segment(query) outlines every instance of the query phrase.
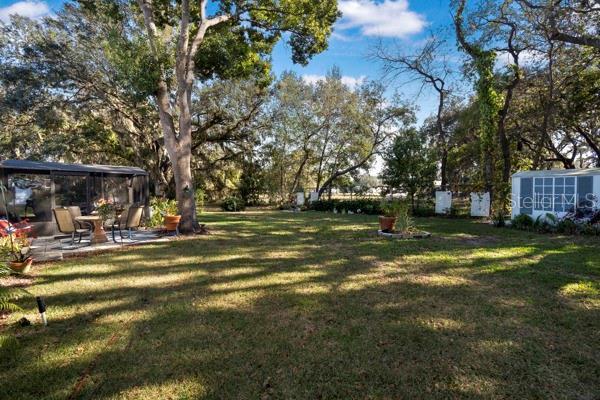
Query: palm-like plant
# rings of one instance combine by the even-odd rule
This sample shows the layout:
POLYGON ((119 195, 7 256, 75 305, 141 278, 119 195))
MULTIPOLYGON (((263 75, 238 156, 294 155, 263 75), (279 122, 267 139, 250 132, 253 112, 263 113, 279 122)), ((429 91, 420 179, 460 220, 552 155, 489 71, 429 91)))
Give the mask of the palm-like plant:
MULTIPOLYGON (((22 311, 21 307, 14 303, 14 301, 29 294, 26 290, 19 288, 8 288, 0 285, 0 312, 7 312, 22 311)), ((0 277, 7 276, 14 272, 5 266, 0 265, 0 277)))

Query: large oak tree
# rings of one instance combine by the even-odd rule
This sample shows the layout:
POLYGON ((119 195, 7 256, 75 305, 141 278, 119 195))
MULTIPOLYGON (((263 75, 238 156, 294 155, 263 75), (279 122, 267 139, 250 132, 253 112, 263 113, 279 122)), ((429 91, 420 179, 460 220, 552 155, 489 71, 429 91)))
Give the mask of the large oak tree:
POLYGON ((193 124, 192 109, 194 90, 199 81, 219 77, 231 77, 256 74, 268 75, 269 55, 275 43, 283 37, 291 47, 293 62, 304 64, 314 55, 326 49, 328 38, 339 15, 336 0, 222 0, 218 1, 162 0, 138 0, 134 3, 123 0, 108 0, 98 1, 80 0, 81 5, 114 20, 130 20, 130 25, 143 27, 145 33, 141 35, 133 29, 127 37, 135 47, 147 46, 152 62, 148 64, 148 75, 153 78, 150 89, 158 107, 160 123, 165 145, 172 163, 178 204, 182 219, 180 229, 184 232, 192 232, 196 225, 194 193, 194 180, 192 174, 193 124))

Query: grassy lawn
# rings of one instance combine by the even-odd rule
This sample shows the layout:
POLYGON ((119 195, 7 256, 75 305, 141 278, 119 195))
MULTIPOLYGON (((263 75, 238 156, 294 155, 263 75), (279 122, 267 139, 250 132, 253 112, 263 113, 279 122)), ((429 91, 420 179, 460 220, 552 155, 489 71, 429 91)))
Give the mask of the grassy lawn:
POLYGON ((202 217, 214 234, 49 265, 38 269, 30 292, 46 297, 51 325, 41 327, 32 301, 21 302, 36 325, 28 327, 5 327, 3 332, 17 335, 16 343, 0 348, 0 399, 322 399, 510 398, 559 399, 598 399, 600 394, 600 239, 540 235, 495 228, 474 221, 419 218, 418 225, 434 234, 429 240, 395 241, 376 237, 376 217, 316 213, 252 212, 240 214, 209 213, 202 217))

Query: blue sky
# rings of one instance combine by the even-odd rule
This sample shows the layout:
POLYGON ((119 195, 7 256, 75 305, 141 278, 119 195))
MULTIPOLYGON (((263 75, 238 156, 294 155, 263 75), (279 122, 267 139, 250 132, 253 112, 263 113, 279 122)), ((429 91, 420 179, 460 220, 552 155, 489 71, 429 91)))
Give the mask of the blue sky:
MULTIPOLYGON (((380 79, 381 70, 378 64, 366 58, 371 48, 380 41, 387 43, 394 42, 409 53, 415 50, 431 32, 437 32, 451 24, 449 0, 338 0, 340 9, 344 15, 336 25, 327 51, 317 56, 305 67, 294 65, 291 61, 291 53, 284 43, 278 44, 273 54, 273 71, 278 75, 287 70, 293 70, 311 82, 321 79, 332 67, 336 66, 340 68, 346 82, 352 85, 364 79, 380 79)), ((30 0, 26 1, 0 0, 0 19, 6 19, 8 13, 17 13, 37 18, 57 10, 62 6, 63 0, 30 0)), ((417 96, 420 86, 415 84, 399 86, 401 82, 396 82, 397 86, 392 82, 388 91, 392 93, 397 89, 419 107, 418 118, 420 122, 435 109, 435 97, 426 91, 417 96)))

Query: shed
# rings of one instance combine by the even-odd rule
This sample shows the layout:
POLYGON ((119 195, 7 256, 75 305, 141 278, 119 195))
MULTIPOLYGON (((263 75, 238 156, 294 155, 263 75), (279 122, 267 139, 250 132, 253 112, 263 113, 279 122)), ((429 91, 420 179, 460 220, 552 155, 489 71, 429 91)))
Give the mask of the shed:
POLYGON ((533 219, 551 213, 561 217, 576 208, 598 208, 600 196, 600 168, 592 168, 590 169, 555 170, 527 171, 521 171, 512 175, 512 217, 522 214, 530 215, 533 219))
POLYGON ((5 189, 6 205, 0 196, 0 217, 15 221, 25 218, 32 222, 38 235, 50 235, 55 233, 55 225, 53 221, 52 208, 59 206, 79 206, 84 214, 93 211, 95 202, 101 199, 110 199, 117 203, 148 206, 148 173, 142 169, 128 166, 91 165, 23 160, 0 160, 0 183, 5 189))

